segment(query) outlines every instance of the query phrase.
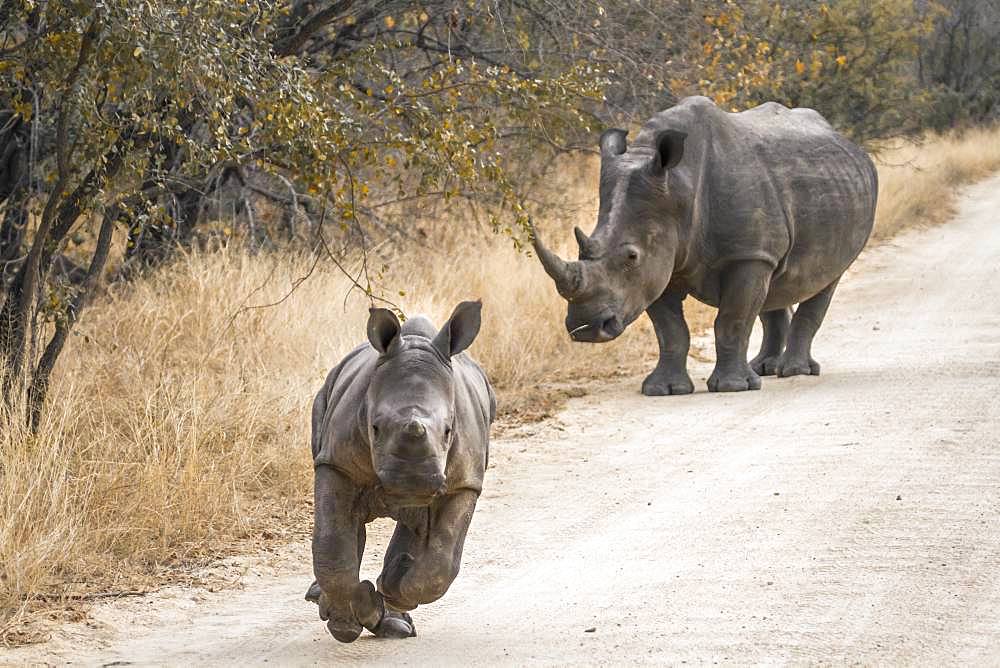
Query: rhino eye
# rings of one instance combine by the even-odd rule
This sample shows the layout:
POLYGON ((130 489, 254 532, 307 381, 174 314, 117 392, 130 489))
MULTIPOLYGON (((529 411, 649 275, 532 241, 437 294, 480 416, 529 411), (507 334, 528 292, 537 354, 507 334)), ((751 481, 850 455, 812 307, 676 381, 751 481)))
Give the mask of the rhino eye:
POLYGON ((377 437, 379 432, 378 426, 376 425, 372 425, 372 432, 373 436, 377 437))

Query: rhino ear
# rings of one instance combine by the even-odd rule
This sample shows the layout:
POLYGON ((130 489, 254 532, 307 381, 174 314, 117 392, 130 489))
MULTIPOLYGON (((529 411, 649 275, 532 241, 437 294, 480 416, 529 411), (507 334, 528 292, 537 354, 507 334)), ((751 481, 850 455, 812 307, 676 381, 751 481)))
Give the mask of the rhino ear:
POLYGON ((380 353, 384 354, 394 342, 398 340, 400 329, 400 323, 395 314, 390 310, 382 308, 371 308, 367 328, 368 339, 373 347, 380 353))
POLYGON ((671 130, 665 130, 658 134, 656 138, 657 154, 658 157, 656 167, 658 172, 663 172, 673 168, 681 161, 684 151, 684 146, 687 134, 679 131, 671 130))
POLYGON ((463 351, 470 346, 478 334, 481 326, 481 301, 464 301, 457 306, 448 321, 434 338, 433 343, 438 350, 446 357, 450 357, 463 351))
POLYGON ((627 151, 626 137, 629 131, 620 129, 608 129, 602 133, 599 142, 602 157, 611 157, 623 154, 627 151))

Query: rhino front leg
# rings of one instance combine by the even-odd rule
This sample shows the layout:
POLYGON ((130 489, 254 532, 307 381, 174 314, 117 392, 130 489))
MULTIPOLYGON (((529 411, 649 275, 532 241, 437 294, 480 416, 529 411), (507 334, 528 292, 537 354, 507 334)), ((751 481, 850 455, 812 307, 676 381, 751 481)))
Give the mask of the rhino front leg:
POLYGON ((791 309, 785 308, 761 313, 760 318, 763 328, 763 335, 761 347, 757 356, 750 361, 750 366, 760 376, 775 375, 778 361, 785 347, 791 316, 791 309))
POLYGON ((406 619, 412 627, 412 621, 406 613, 421 604, 432 603, 443 596, 459 573, 464 542, 479 494, 471 490, 463 490, 435 502, 427 511, 427 522, 406 526, 402 523, 398 524, 385 558, 383 571, 378 580, 378 589, 384 597, 387 608, 387 614, 406 619))
MULTIPOLYGON (((319 590, 318 599, 320 618, 327 622, 328 631, 340 642, 352 642, 361 634, 362 627, 352 603, 361 584, 359 580, 360 553, 363 549, 364 528, 362 519, 357 511, 358 489, 349 479, 328 466, 320 465, 315 468, 314 513, 314 526, 312 546, 314 572, 319 590)), ((307 597, 316 593, 312 587, 307 597)))
POLYGON ((749 339, 753 323, 764 303, 773 268, 763 261, 745 261, 732 264, 721 277, 719 312, 714 324, 717 356, 716 366, 708 381, 709 391, 729 392, 761 389, 760 377, 747 362, 749 339))
POLYGON ((646 311, 653 325, 657 338, 660 353, 657 368, 643 381, 642 394, 649 396, 688 394, 694 391, 693 383, 686 369, 687 357, 690 344, 689 332, 683 313, 683 304, 686 294, 667 289, 646 311))
POLYGON ((777 362, 776 371, 779 378, 797 375, 820 375, 820 366, 811 356, 811 344, 824 318, 839 280, 839 278, 819 293, 798 306, 792 319, 785 350, 777 362))

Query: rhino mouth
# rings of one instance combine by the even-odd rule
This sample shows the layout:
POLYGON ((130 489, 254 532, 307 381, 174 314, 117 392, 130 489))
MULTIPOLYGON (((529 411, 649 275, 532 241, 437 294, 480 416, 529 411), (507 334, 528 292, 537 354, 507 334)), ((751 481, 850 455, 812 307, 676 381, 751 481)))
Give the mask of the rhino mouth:
POLYGON ((601 317, 591 322, 572 327, 568 322, 567 327, 571 339, 576 342, 601 343, 613 340, 622 334, 626 326, 618 316, 612 315, 607 317, 601 317))
POLYGON ((390 491, 382 487, 381 490, 381 495, 386 505, 392 508, 419 507, 425 507, 429 506, 438 498, 444 494, 444 488, 437 490, 429 494, 423 493, 415 493, 390 491))
POLYGON ((422 475, 411 472, 401 473, 383 470, 379 472, 380 486, 383 497, 388 505, 398 507, 427 506, 446 491, 445 476, 436 472, 432 474, 422 475))

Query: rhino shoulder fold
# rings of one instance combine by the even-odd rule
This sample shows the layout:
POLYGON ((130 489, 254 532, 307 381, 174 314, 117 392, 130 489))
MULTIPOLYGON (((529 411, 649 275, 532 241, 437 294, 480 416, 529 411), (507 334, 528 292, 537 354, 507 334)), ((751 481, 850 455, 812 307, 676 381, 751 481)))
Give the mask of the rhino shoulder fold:
MULTIPOLYGON (((351 395, 347 400, 351 401, 357 398, 354 394, 363 396, 375 358, 374 349, 366 343, 359 346, 345 356, 329 373, 323 385, 313 400, 311 426, 311 448, 314 461, 324 452, 324 441, 330 426, 330 417, 347 395, 351 395)), ((326 452, 327 457, 332 453, 326 452)))

